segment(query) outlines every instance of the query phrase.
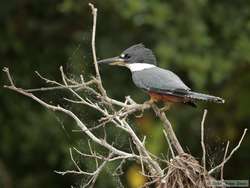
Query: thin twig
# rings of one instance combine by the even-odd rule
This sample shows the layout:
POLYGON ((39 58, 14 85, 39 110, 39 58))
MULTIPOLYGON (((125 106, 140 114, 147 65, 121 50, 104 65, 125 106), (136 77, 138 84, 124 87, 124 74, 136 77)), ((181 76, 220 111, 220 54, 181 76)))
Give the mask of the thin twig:
POLYGON ((85 83, 73 85, 63 86, 65 85, 61 86, 47 87, 36 88, 32 89, 26 89, 27 92, 31 92, 44 91, 58 90, 62 89, 66 89, 70 88, 78 90, 80 88, 82 89, 89 85, 93 84, 94 83, 92 80, 87 83, 85 83))
MULTIPOLYGON (((9 69, 6 67, 5 66, 2 70, 4 71, 2 72, 5 72, 12 87, 13 85, 14 87, 14 83, 12 78, 9 72, 9 69)), ((4 87, 5 87, 5 86, 4 85, 4 87)))
POLYGON ((175 156, 172 146, 167 135, 166 131, 164 129, 163 131, 164 135, 168 143, 169 148, 171 152, 172 158, 176 157, 175 156))
POLYGON ((89 5, 91 8, 93 17, 93 21, 92 36, 92 51, 94 63, 96 73, 96 77, 98 81, 101 81, 101 79, 98 66, 97 61, 96 55, 95 44, 96 27, 97 17, 97 8, 95 8, 93 4, 89 3, 89 5))
POLYGON ((217 169, 222 167, 222 165, 224 165, 232 156, 240 147, 246 133, 248 129, 246 128, 245 128, 240 140, 239 141, 237 145, 231 152, 228 157, 227 156, 225 160, 224 160, 218 165, 209 171, 208 173, 211 174, 217 170, 217 169))
POLYGON ((91 186, 89 187, 94 187, 96 181, 100 173, 106 165, 109 160, 113 155, 113 153, 110 153, 108 157, 107 156, 107 160, 106 160, 96 169, 95 174, 92 178, 91 186))
POLYGON ((80 155, 84 157, 95 158, 100 160, 104 160, 110 162, 123 159, 128 159, 128 156, 115 156, 111 158, 108 159, 107 157, 98 155, 92 156, 94 155, 86 154, 80 151, 74 147, 72 148, 80 155))
POLYGON ((95 68, 96 76, 97 81, 98 79, 98 84, 97 84, 99 89, 104 97, 106 97, 107 96, 106 91, 103 87, 102 84, 102 82, 98 66, 97 61, 95 45, 96 28, 97 16, 97 8, 95 8, 93 4, 89 3, 89 5, 91 8, 93 17, 93 21, 92 36, 92 42, 91 42, 93 58, 95 68))
POLYGON ((204 126, 207 113, 207 111, 205 108, 203 115, 201 123, 201 144, 203 153, 202 158, 202 160, 204 171, 206 171, 206 150, 204 140, 204 126))
POLYGON ((91 155, 94 156, 95 161, 96 165, 96 169, 98 166, 98 161, 96 157, 95 151, 93 150, 89 139, 88 140, 88 144, 91 155))
MULTIPOLYGON (((227 141, 227 143, 224 154, 223 161, 225 161, 227 154, 229 146, 229 143, 231 142, 227 141)), ((221 181, 224 182, 224 177, 223 179, 224 175, 224 164, 226 163, 223 163, 221 167, 221 181)))
POLYGON ((70 155, 71 159, 73 162, 75 166, 78 170, 78 171, 82 171, 80 167, 78 165, 74 159, 72 152, 72 149, 70 147, 69 152, 70 150, 70 155))

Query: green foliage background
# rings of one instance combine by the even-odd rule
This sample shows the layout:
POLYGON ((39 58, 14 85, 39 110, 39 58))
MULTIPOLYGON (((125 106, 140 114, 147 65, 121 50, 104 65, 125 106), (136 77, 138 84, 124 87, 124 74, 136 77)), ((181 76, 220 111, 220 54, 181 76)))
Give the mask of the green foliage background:
MULTIPOLYGON (((170 69, 179 75, 194 90, 225 97, 226 101, 225 105, 209 104, 199 104, 197 109, 184 106, 176 106, 167 114, 172 122, 182 145, 196 157, 201 157, 200 136, 200 125, 203 109, 208 108, 208 117, 206 123, 206 140, 210 161, 208 165, 213 165, 222 159, 226 143, 229 139, 232 147, 239 139, 244 128, 249 127, 250 119, 250 1, 244 0, 233 1, 229 0, 216 1, 212 0, 170 0, 166 1, 160 0, 125 0, 121 1, 109 0, 93 1, 98 9, 98 19, 96 45, 98 58, 104 58, 117 55, 124 49, 136 43, 143 43, 155 52, 160 67, 170 69)), ((63 65, 70 76, 74 77, 83 72, 87 79, 93 73, 91 49, 91 37, 92 17, 87 1, 73 0, 43 0, 37 1, 27 0, 21 1, 9 0, 0 2, 0 41, 1 67, 9 67, 15 79, 16 84, 27 88, 43 86, 43 82, 36 78, 33 72, 37 70, 44 75, 50 78, 60 80, 59 66, 63 65)), ((22 188, 45 187, 68 187, 72 185, 80 186, 84 178, 77 176, 62 176, 55 174, 52 170, 60 170, 72 168, 67 147, 75 146, 87 151, 86 137, 79 133, 71 133, 76 128, 70 119, 46 110, 31 100, 0 87, 0 187, 5 186, 22 188)), ((108 67, 103 67, 101 72, 105 86, 109 95, 115 98, 123 100, 125 95, 131 95, 136 101, 143 102, 148 98, 132 84, 130 72, 124 68, 108 67)), ((167 146, 161 132, 160 122, 153 118, 151 113, 147 112, 143 121, 135 120, 134 127, 141 136, 148 135, 147 147, 154 153, 160 155, 167 152, 167 146)), ((249 179, 250 149, 250 140, 248 134, 240 149, 225 168, 225 179, 249 179)), ((110 170, 116 165, 112 165, 101 174, 96 187, 118 187, 118 178, 112 178, 110 170)), ((126 150, 128 146, 128 140, 126 136, 116 130, 110 129, 109 135, 111 139, 116 139, 119 146, 126 150)), ((59 91, 48 93, 36 93, 43 98, 58 104, 66 105, 62 98, 63 94, 59 91)), ((75 110, 89 126, 95 126, 96 114, 80 108, 75 110)), ((79 158, 84 168, 91 166, 87 160, 79 158)), ((7 84, 5 74, 0 74, 1 85, 7 84)), ((126 184, 127 179, 123 175, 120 180, 126 184)))

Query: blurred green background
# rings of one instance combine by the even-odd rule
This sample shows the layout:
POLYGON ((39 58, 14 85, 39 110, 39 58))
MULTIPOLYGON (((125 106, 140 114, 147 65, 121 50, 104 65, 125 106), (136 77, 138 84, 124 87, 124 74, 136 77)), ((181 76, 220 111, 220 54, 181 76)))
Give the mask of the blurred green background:
MULTIPOLYGON (((196 109, 186 106, 176 106, 167 113, 185 150, 191 153, 197 158, 201 158, 202 154, 200 143, 200 123, 204 107, 208 109, 208 114, 205 130, 205 138, 209 161, 207 166, 213 166, 222 160, 227 140, 230 140, 230 150, 238 141, 245 127, 249 127, 250 119, 250 1, 246 0, 233 1, 229 0, 194 0, 190 1, 182 0, 135 0, 103 0, 101 1, 92 1, 98 9, 98 16, 96 46, 99 59, 117 55, 123 50, 131 45, 141 42, 154 51, 160 67, 172 70, 180 76, 188 86, 195 90, 223 97, 227 101, 224 105, 200 103, 196 109)), ((9 0, 0 2, 0 42, 1 68, 5 66, 9 67, 17 85, 27 88, 32 88, 44 86, 43 82, 34 75, 34 71, 38 70, 43 76, 60 81, 59 66, 63 65, 68 75, 76 78, 81 73, 85 74, 86 79, 94 73, 92 64, 91 43, 92 16, 87 1, 79 0, 42 0, 38 1, 26 0, 9 0)), ((75 186, 79 188, 87 178, 79 176, 60 176, 53 171, 73 168, 67 148, 74 146, 83 151, 88 151, 87 140, 86 136, 78 132, 72 132, 76 127, 72 120, 60 114, 48 111, 31 100, 1 87, 0 96, 0 187, 15 188, 54 187, 54 188, 75 186)), ((110 67, 102 67, 101 72, 104 84, 109 95, 117 99, 124 100, 124 96, 131 95, 138 103, 147 100, 147 96, 133 85, 129 71, 124 68, 110 67)), ((146 147, 157 156, 167 155, 168 151, 166 142, 162 134, 160 122, 148 111, 142 119, 131 118, 131 124, 140 136, 147 135, 146 147)), ((111 171, 118 165, 113 163, 104 170, 97 182, 96 187, 120 187, 122 183, 127 187, 135 187, 136 183, 143 181, 142 177, 138 177, 138 167, 131 161, 123 166, 124 174, 120 178, 113 176, 111 171)), ((250 160, 250 140, 247 134, 240 149, 225 167, 225 179, 248 179, 250 172, 249 168, 250 160)), ((60 91, 44 93, 40 92, 35 93, 46 101, 61 104, 77 112, 83 121, 91 127, 96 123, 96 114, 83 107, 77 108, 70 106, 63 101, 62 97, 69 94, 60 91)), ((111 128, 108 133, 110 140, 117 141, 117 146, 125 150, 129 149, 128 138, 122 131, 111 128)), ((93 165, 88 159, 77 157, 81 162, 83 169, 90 169, 93 165)), ((1 86, 7 83, 6 76, 0 73, 1 86)))

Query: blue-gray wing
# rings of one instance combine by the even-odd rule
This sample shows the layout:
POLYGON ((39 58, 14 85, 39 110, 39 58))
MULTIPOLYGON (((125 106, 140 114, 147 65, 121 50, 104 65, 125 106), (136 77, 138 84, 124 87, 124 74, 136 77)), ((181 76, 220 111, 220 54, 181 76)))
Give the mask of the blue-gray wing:
POLYGON ((145 69, 141 71, 138 71, 132 72, 132 75, 133 81, 137 87, 147 91, 151 91, 160 93, 173 94, 182 96, 186 94, 190 91, 190 88, 184 84, 180 78, 177 75, 170 71, 157 67, 152 67, 154 68, 145 69))

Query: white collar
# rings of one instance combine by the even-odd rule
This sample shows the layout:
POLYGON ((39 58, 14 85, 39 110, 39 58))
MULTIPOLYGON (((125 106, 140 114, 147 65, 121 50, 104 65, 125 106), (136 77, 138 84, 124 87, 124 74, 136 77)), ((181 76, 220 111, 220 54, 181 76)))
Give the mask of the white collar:
POLYGON ((152 64, 142 63, 133 63, 125 65, 132 71, 130 72, 141 71, 142 71, 142 70, 151 68, 156 67, 156 66, 152 64))

